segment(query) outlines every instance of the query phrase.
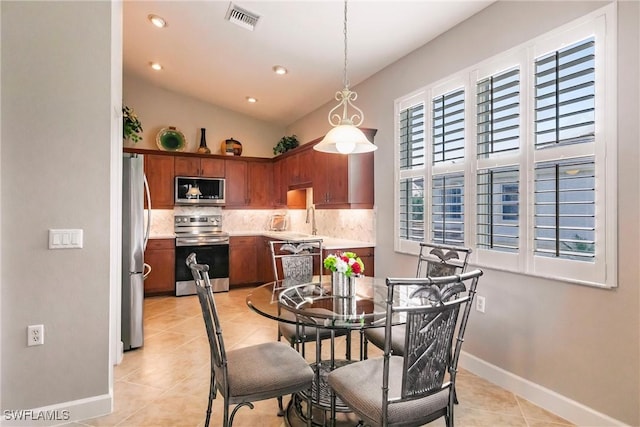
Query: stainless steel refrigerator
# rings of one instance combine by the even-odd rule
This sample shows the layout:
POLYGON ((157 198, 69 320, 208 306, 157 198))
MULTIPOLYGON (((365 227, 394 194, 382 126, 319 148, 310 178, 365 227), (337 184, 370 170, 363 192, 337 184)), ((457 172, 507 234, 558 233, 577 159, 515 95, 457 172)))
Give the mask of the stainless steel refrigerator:
POLYGON ((143 168, 143 155, 124 153, 123 158, 123 171, 122 260, 122 286, 121 337, 124 351, 143 346, 143 336, 144 262, 144 251, 149 234, 150 218, 147 218, 146 228, 144 218, 144 194, 147 194, 149 216, 151 205, 148 188, 143 168))

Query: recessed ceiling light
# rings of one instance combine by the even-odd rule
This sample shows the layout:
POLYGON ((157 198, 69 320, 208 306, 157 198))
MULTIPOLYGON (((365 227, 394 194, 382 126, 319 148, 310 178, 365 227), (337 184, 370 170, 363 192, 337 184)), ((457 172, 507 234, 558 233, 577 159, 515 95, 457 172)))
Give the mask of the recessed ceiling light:
POLYGON ((163 69, 162 65, 158 63, 154 62, 151 62, 150 65, 151 68, 157 71, 159 71, 163 69))
POLYGON ((272 68, 275 73, 279 75, 284 75, 288 73, 288 71, 285 67, 278 65, 277 65, 272 68))
POLYGON ((253 97, 247 96, 246 98, 247 102, 252 103, 256 103, 258 100, 257 99, 253 97))
POLYGON ((151 14, 149 15, 148 16, 148 20, 155 26, 159 28, 163 28, 167 26, 167 24, 165 20, 161 17, 157 15, 151 14))

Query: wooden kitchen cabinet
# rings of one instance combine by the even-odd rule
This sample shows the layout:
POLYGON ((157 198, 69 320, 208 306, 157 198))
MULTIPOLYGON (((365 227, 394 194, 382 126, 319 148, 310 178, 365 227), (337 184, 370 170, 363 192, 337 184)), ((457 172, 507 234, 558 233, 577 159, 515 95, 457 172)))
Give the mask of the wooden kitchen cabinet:
POLYGON ((210 177, 216 178, 225 176, 225 159, 209 158, 201 158, 193 156, 176 156, 174 163, 175 176, 187 176, 210 177))
MULTIPOLYGON (((348 155, 323 153, 313 150, 313 175, 314 203, 317 209, 346 209, 353 208, 372 209, 374 204, 374 152, 348 155)), ((376 129, 362 129, 372 142, 376 129)))
POLYGON ((272 239, 271 238, 262 236, 257 239, 258 251, 258 264, 259 276, 260 282, 265 283, 275 280, 273 269, 272 257, 269 243, 272 239))
POLYGON ((304 189, 293 190, 289 190, 289 183, 288 185, 289 174, 287 170, 286 158, 276 160, 273 164, 272 193, 272 207, 278 208, 299 209, 306 209, 306 193, 304 189))
POLYGON ((272 195, 273 203, 274 207, 286 207, 287 203, 287 193, 288 187, 286 183, 286 177, 285 160, 279 159, 274 162, 272 172, 273 173, 272 180, 273 184, 272 189, 272 195))
POLYGON ((272 188, 273 164, 265 162, 249 162, 247 170, 248 196, 248 206, 255 208, 269 208, 273 206, 272 197, 272 188))
MULTIPOLYGON (((174 205, 174 156, 168 155, 158 155, 144 154, 144 170, 148 181, 151 198, 151 205, 152 209, 173 209, 174 205)), ((145 194, 145 207, 149 206, 145 194)))
POLYGON ((151 272, 144 281, 144 292, 145 296, 163 295, 175 294, 175 239, 149 239, 144 255, 144 261, 151 266, 151 272))
POLYGON ((294 188, 312 187, 313 153, 312 146, 303 146, 287 157, 283 159, 285 174, 285 185, 287 189, 294 188))
POLYGON ((309 184, 311 186, 313 177, 312 172, 314 168, 313 165, 313 155, 314 151, 311 147, 297 154, 298 160, 298 172, 297 181, 294 185, 309 184))
POLYGON ((317 209, 335 208, 344 209, 355 208, 372 209, 374 204, 374 182, 373 153, 367 153, 348 156, 318 152, 314 152, 314 176, 313 180, 314 198, 314 203, 317 209))
POLYGON ((225 181, 226 190, 225 203, 225 207, 264 208, 270 208, 274 205, 272 200, 273 170, 273 163, 265 161, 251 161, 227 160, 225 166, 226 170, 225 181))
POLYGON ((225 188, 226 192, 225 199, 225 206, 230 208, 239 207, 244 207, 248 205, 247 167, 247 161, 231 160, 225 160, 225 188))
MULTIPOLYGON (((350 248, 328 249, 323 248, 323 260, 327 255, 332 254, 344 252, 354 252, 361 259, 364 264, 365 270, 364 272, 365 276, 375 276, 375 247, 365 247, 363 248, 350 248)), ((331 270, 324 269, 324 274, 331 274, 331 270)))
POLYGON ((231 236, 229 244, 229 278, 230 286, 235 286, 260 283, 258 267, 258 261, 259 245, 257 241, 261 240, 262 236, 231 236))

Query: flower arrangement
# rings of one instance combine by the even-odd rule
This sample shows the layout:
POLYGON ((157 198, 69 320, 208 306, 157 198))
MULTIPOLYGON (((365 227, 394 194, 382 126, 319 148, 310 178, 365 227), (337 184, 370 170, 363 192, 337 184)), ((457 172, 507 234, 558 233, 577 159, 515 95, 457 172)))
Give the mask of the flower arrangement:
POLYGON ((132 140, 135 144, 142 138, 137 134, 143 131, 141 123, 133 109, 124 105, 123 110, 123 138, 132 140))
POLYGON ((332 271, 341 273, 348 277, 354 276, 358 276, 364 273, 364 264, 360 258, 353 252, 341 252, 343 253, 332 254, 328 255, 324 260, 323 264, 325 268, 332 271))

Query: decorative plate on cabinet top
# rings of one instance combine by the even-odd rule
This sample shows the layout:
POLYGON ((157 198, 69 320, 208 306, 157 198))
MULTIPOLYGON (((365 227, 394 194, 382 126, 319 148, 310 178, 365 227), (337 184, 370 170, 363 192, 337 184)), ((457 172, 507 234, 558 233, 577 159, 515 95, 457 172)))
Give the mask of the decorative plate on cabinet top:
POLYGON ((156 142, 159 149, 166 151, 183 151, 186 145, 186 141, 184 136, 182 132, 178 130, 174 127, 167 127, 169 128, 164 128, 157 134, 156 138, 156 142))

